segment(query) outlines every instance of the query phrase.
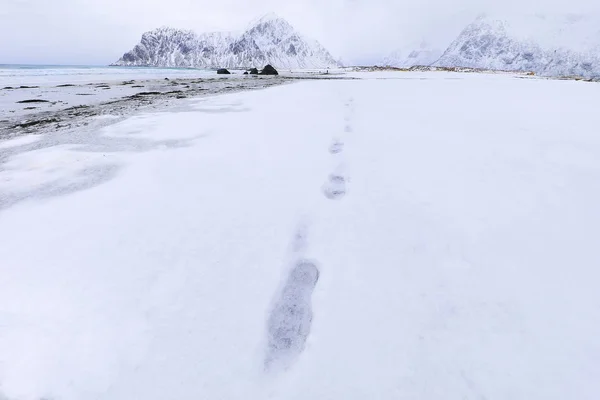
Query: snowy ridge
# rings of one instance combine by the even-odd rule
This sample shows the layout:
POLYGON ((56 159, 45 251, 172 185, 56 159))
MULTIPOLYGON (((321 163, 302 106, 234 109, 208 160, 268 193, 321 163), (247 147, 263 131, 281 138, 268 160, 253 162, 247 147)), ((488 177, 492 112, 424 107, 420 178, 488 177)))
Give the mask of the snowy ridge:
POLYGON ((409 68, 417 65, 424 66, 428 66, 437 61, 444 51, 432 47, 427 42, 423 42, 418 45, 412 46, 406 46, 393 52, 382 60, 382 65, 401 68, 409 68))
POLYGON ((124 66, 187 67, 212 68, 224 67, 231 68, 261 67, 270 63, 277 68, 323 68, 339 66, 327 50, 316 41, 305 38, 294 29, 287 21, 271 13, 250 24, 246 31, 239 35, 231 33, 211 33, 197 34, 191 31, 163 27, 143 34, 140 43, 127 53, 113 65, 124 66))
POLYGON ((434 65, 439 66, 452 67, 456 66, 500 70, 523 71, 532 71, 539 75, 556 76, 569 76, 573 75, 589 77, 600 76, 600 26, 594 18, 575 15, 548 16, 537 15, 511 16, 500 18, 482 16, 465 28, 434 65))

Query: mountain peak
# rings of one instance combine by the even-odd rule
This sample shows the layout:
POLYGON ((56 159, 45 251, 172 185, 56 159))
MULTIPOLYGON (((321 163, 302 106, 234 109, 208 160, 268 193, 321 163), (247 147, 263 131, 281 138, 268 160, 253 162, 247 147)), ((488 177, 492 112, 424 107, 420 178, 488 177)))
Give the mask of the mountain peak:
POLYGON ((270 12, 270 13, 265 14, 258 18, 254 20, 249 24, 249 28, 251 28, 255 26, 267 23, 280 22, 281 22, 288 24, 286 20, 275 13, 274 12, 270 12))
POLYGON ((284 19, 274 13, 269 13, 255 20, 248 27, 246 31, 261 36, 265 36, 270 37, 266 40, 282 40, 296 33, 294 28, 284 19))
POLYGON ((156 28, 146 32, 143 34, 150 35, 165 35, 186 34, 194 34, 194 32, 190 30, 182 29, 175 28, 167 26, 162 26, 157 28, 156 28))
POLYGON ((570 14, 545 15, 539 14, 517 14, 499 15, 495 14, 479 18, 465 28, 459 36, 434 65, 439 66, 453 67, 457 66, 498 70, 523 71, 532 71, 541 75, 569 76, 573 75, 590 77, 600 75, 600 57, 598 53, 600 46, 598 22, 595 18, 570 14))

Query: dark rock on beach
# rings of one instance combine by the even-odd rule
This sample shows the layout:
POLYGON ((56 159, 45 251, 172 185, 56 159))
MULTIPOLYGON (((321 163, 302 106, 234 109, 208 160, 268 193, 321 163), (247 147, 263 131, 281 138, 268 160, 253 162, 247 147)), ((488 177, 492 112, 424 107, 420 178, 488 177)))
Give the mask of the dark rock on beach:
POLYGON ((18 101, 16 102, 20 104, 37 103, 46 103, 50 102, 48 100, 38 99, 29 99, 27 100, 18 101))
POLYGON ((267 64, 259 74, 260 75, 278 75, 278 73, 276 69, 269 64, 267 64))

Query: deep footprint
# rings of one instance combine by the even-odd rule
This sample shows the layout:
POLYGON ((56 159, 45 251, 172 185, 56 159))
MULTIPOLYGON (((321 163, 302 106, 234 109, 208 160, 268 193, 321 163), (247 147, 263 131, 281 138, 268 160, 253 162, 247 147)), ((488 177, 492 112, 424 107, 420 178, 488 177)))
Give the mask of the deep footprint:
POLYGON ((278 367, 285 369, 290 366, 303 351, 310 331, 312 320, 312 314, 311 297, 319 277, 319 270, 313 261, 300 260, 290 272, 284 288, 268 320, 268 342, 264 368, 268 370, 278 367))
POLYGON ((335 200, 340 199, 345 196, 346 192, 346 180, 343 176, 339 175, 331 175, 328 182, 326 184, 323 189, 324 195, 329 199, 335 200))

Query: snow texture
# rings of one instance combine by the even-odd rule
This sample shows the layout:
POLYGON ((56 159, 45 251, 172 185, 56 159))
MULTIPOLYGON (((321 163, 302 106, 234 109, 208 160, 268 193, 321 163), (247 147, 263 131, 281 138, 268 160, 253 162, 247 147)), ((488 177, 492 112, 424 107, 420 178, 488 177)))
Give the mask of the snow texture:
POLYGON ((487 69, 515 71, 531 71, 540 75, 553 76, 571 76, 600 77, 600 21, 590 16, 568 15, 537 15, 482 16, 465 28, 434 65, 450 67, 469 67, 487 69))
POLYGON ((30 195, 0 210, 0 396, 10 400, 72 400, 425 399, 598 400, 600 392, 600 311, 598 238, 600 234, 600 107, 596 84, 512 76, 434 72, 351 72, 355 80, 319 80, 186 101, 186 108, 140 114, 101 129, 60 134, 60 146, 53 145, 51 132, 36 142, 17 146, 1 166, 2 178, 16 179, 0 195, 26 190, 30 195), (345 196, 332 200, 323 194, 322 184, 343 176, 345 196))
POLYGON ((114 64, 114 65, 213 68, 247 68, 254 67, 261 68, 268 63, 277 68, 291 69, 296 68, 333 68, 339 65, 326 50, 318 42, 301 36, 286 20, 270 14, 251 23, 247 30, 239 35, 231 33, 207 33, 199 34, 189 31, 163 27, 143 34, 141 42, 114 64))

